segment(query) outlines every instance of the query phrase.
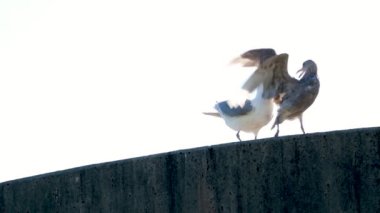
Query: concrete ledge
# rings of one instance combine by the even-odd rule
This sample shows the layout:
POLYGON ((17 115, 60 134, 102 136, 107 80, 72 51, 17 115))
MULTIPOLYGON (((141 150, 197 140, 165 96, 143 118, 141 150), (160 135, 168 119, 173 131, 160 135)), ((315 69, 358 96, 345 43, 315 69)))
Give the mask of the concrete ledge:
POLYGON ((380 212, 380 128, 368 128, 265 139, 239 143, 233 143, 173 152, 88 166, 27 178, 6 182, 0 184, 0 212, 92 212, 256 212, 380 212))

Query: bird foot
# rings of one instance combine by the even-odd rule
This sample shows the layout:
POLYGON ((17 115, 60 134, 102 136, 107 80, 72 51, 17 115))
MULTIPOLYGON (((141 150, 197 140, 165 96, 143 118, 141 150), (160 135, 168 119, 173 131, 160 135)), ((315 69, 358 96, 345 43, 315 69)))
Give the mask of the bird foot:
POLYGON ((238 137, 239 142, 243 142, 242 141, 240 137, 240 131, 238 131, 236 135, 237 139, 238 137))
POLYGON ((277 131, 275 135, 274 136, 274 137, 278 137, 279 133, 279 131, 277 131))

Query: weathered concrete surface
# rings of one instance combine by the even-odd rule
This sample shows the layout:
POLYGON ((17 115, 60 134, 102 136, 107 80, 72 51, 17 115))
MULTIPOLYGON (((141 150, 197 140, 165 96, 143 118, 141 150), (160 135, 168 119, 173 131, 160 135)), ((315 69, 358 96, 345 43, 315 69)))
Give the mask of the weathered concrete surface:
POLYGON ((248 142, 225 144, 216 146, 199 148, 89 166, 28 178, 7 182, 0 184, 0 212, 12 213, 17 212, 148 212, 318 212, 380 212, 380 128, 370 128, 275 138, 248 142))

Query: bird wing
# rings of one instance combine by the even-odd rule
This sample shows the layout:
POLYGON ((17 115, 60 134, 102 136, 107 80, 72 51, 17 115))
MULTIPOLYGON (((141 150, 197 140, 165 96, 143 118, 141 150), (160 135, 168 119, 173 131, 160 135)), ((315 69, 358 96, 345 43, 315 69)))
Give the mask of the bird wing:
POLYGON ((238 57, 232 60, 231 63, 232 64, 240 64, 244 67, 260 66, 265 60, 271 57, 276 55, 276 53, 274 49, 266 48, 262 48, 264 49, 253 49, 246 52, 245 52, 238 57))
POLYGON ((268 81, 273 76, 273 72, 265 67, 261 66, 248 78, 244 84, 243 83, 242 89, 248 91, 249 93, 252 92, 261 84, 268 81))
POLYGON ((281 114, 288 114, 285 117, 291 118, 297 116, 302 113, 313 104, 319 92, 319 82, 314 83, 316 84, 304 85, 299 83, 289 92, 284 96, 279 109, 278 113, 281 114))
POLYGON ((264 85, 264 89, 263 98, 264 98, 268 99, 273 98, 277 99, 280 98, 288 91, 292 88, 298 83, 298 80, 293 78, 289 75, 287 67, 288 59, 288 54, 281 54, 277 56, 276 57, 276 58, 268 60, 269 65, 267 66, 271 66, 273 67, 269 70, 272 72, 272 76, 267 76, 271 79, 268 79, 264 85))
POLYGON ((216 104, 216 108, 218 111, 224 115, 232 117, 236 116, 240 116, 245 115, 250 112, 254 111, 255 109, 252 105, 251 101, 250 100, 246 100, 243 106, 241 106, 233 107, 229 105, 228 101, 224 101, 216 104))
POLYGON ((250 92, 254 91, 261 83, 264 85, 263 97, 267 99, 273 98, 280 94, 279 88, 286 83, 287 80, 291 78, 288 73, 287 68, 288 54, 280 54, 272 57, 264 61, 258 68, 248 79, 245 83, 242 88, 250 92))

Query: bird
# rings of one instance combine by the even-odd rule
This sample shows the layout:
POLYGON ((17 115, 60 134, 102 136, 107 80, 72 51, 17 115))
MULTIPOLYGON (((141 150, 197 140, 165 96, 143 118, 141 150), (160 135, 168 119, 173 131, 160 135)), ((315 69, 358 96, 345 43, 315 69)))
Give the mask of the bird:
MULTIPOLYGON (((317 67, 314 61, 308 60, 303 63, 303 68, 299 70, 301 79, 299 80, 290 76, 287 68, 287 64, 278 65, 282 68, 266 69, 257 69, 247 80, 242 87, 242 89, 252 93, 260 84, 264 83, 263 98, 266 99, 273 99, 274 103, 279 106, 274 125, 271 127, 277 126, 275 137, 278 137, 279 131, 279 126, 284 120, 298 118, 300 121, 302 132, 305 134, 302 117, 303 112, 312 105, 318 94, 319 90, 319 81, 317 73, 317 67)), ((233 61, 241 64, 244 66, 255 66, 257 59, 254 54, 250 54, 256 50, 249 50, 233 61)), ((270 64, 273 66, 279 66, 275 64, 270 64)), ((274 49, 271 54, 275 53, 274 49)), ((288 62, 284 60, 283 62, 288 62)))
MULTIPOLYGON (((261 128, 268 124, 273 119, 273 109, 274 103, 272 98, 263 98, 264 87, 265 88, 269 82, 263 81, 255 88, 256 92, 256 96, 252 99, 245 99, 243 103, 236 106, 236 105, 231 104, 229 100, 217 103, 214 107, 218 112, 204 112, 204 114, 220 117, 225 121, 226 125, 237 132, 236 135, 239 141, 242 141, 240 137, 240 131, 255 133, 254 134, 256 140, 261 128)), ((257 70, 254 72, 264 72, 273 73, 279 71, 274 71, 271 69, 285 69, 281 66, 286 65, 288 58, 287 54, 275 55, 268 54, 270 51, 260 49, 250 52, 253 53, 250 57, 255 59, 256 63, 250 62, 249 66, 257 66, 257 70)))
POLYGON ((275 137, 278 137, 279 133, 279 126, 283 121, 298 118, 300 122, 300 126, 304 135, 305 133, 302 116, 305 110, 309 108, 314 102, 319 92, 320 84, 317 71, 317 67, 316 63, 312 60, 306 60, 303 64, 302 68, 296 72, 300 74, 301 79, 288 85, 287 89, 284 96, 280 98, 279 103, 279 107, 275 121, 272 127, 272 129, 277 125, 277 129, 275 137))
POLYGON ((266 125, 272 120, 273 116, 273 100, 263 99, 262 96, 263 85, 260 85, 256 92, 256 97, 251 100, 246 100, 243 106, 231 107, 227 100, 222 102, 218 102, 215 106, 216 112, 206 112, 203 114, 210 115, 220 117, 224 120, 227 126, 236 131, 237 131, 236 136, 239 141, 242 141, 240 137, 240 131, 248 132, 252 132, 256 139, 261 128, 266 125))

